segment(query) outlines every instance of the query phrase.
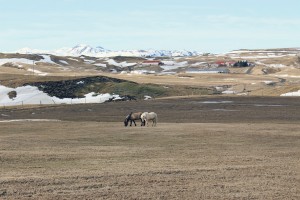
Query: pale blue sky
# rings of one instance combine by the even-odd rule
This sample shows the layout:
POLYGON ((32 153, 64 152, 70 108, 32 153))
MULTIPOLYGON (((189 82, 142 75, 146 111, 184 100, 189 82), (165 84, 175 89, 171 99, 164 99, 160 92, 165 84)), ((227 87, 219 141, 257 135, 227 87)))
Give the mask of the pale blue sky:
POLYGON ((0 0, 0 51, 13 51, 25 47, 40 49, 51 50, 63 47, 72 47, 80 43, 103 47, 111 50, 132 49, 175 49, 179 50, 184 49, 218 53, 240 48, 267 48, 300 47, 300 0, 294 0, 202 0, 84 0, 0 0))

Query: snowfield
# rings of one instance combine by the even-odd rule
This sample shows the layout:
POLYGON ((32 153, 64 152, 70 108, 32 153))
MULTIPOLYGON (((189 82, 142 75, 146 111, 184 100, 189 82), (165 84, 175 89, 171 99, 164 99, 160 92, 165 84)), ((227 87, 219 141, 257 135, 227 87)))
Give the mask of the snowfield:
POLYGON ((16 63, 31 64, 32 66, 33 62, 33 61, 28 59, 22 58, 10 58, 6 59, 0 59, 0 65, 2 65, 8 63, 16 63))
MULTIPOLYGON (((55 65, 59 65, 58 64, 52 61, 50 55, 40 55, 44 58, 42 60, 38 61, 28 59, 24 58, 14 58, 0 59, 0 65, 2 65, 6 63, 19 63, 31 65, 36 65, 36 62, 40 62, 47 63, 55 65)), ((67 62, 66 64, 68 64, 67 62)), ((63 61, 62 62, 63 64, 63 61)))
POLYGON ((164 69, 163 70, 163 71, 167 71, 176 69, 188 66, 188 62, 187 61, 179 62, 178 63, 173 61, 163 61, 164 65, 159 66, 164 69))
POLYGON ((300 90, 298 90, 298 91, 286 93, 279 96, 300 96, 300 90))
POLYGON ((110 59, 106 61, 109 65, 112 65, 117 66, 122 68, 123 67, 127 67, 136 65, 136 63, 127 63, 126 61, 119 63, 114 60, 114 59, 110 59))
POLYGON ((56 97, 52 97, 42 91, 40 91, 37 87, 31 86, 24 86, 15 88, 11 88, 0 85, 0 105, 5 106, 25 105, 25 104, 29 105, 38 104, 69 104, 92 103, 102 103, 109 100, 109 99, 113 98, 117 100, 122 98, 118 95, 112 95, 108 93, 104 94, 96 94, 93 92, 89 93, 85 95, 85 98, 67 98, 61 99, 56 97), (8 95, 7 94, 12 91, 16 91, 18 93, 17 94, 16 98, 10 99, 8 95))

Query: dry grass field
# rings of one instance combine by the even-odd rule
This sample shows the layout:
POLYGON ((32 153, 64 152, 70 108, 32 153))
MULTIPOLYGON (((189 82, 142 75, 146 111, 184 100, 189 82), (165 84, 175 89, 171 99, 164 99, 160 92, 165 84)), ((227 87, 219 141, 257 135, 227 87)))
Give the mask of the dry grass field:
POLYGON ((300 133, 299 129, 300 111, 298 98, 210 97, 197 98, 167 99, 149 101, 125 102, 98 104, 67 105, 47 107, 0 108, 0 173, 0 199, 300 199, 300 133), (157 127, 124 127, 122 121, 127 113, 135 110, 152 110, 158 113, 159 119, 157 127), (10 121, 17 119, 57 119, 62 121, 10 121))
POLYGON ((261 66, 257 66, 251 75, 236 70, 234 74, 189 74, 181 73, 174 75, 139 75, 106 73, 86 68, 78 68, 63 70, 58 67, 38 65, 38 69, 52 76, 34 76, 28 71, 5 67, 0 68, 1 85, 16 87, 29 82, 66 80, 86 76, 104 75, 145 84, 153 83, 169 87, 203 87, 212 88, 220 86, 231 88, 239 93, 248 92, 247 97, 235 96, 197 96, 193 93, 188 96, 162 98, 148 101, 117 102, 98 104, 23 106, 25 107, 0 107, 0 199, 281 199, 300 199, 300 105, 299 98, 285 98, 275 97, 287 92, 299 90, 299 69, 283 69, 275 74, 261 75, 261 66), (122 121, 131 111, 154 111, 158 113, 158 127, 151 127, 134 127, 124 127, 122 121), (281 75, 285 80, 281 79, 276 75, 281 75), (293 77, 285 76, 292 73, 293 77))
POLYGON ((133 81, 140 83, 153 83, 163 85, 178 85, 199 86, 215 86, 226 85, 247 84, 260 83, 266 81, 271 81, 278 82, 279 80, 278 78, 274 77, 254 75, 238 74, 195 74, 181 73, 183 74, 159 76, 155 75, 135 75, 119 74, 115 74, 107 75, 117 78, 133 81))

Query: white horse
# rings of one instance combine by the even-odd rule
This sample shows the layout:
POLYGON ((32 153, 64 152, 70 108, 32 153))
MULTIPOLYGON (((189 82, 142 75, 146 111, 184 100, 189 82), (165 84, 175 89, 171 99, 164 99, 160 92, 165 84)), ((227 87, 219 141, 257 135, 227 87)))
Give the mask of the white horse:
POLYGON ((152 124, 152 126, 156 126, 157 120, 157 114, 154 112, 149 112, 151 113, 145 112, 143 114, 142 112, 141 119, 145 126, 147 125, 148 126, 149 121, 150 121, 154 122, 152 124))

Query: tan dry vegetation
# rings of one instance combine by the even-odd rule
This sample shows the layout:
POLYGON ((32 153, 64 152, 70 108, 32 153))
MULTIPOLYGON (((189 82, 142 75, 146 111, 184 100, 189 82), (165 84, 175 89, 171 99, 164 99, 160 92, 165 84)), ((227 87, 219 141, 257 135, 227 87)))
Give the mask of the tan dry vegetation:
POLYGON ((300 85, 298 84, 284 84, 286 85, 282 85, 271 87, 272 86, 257 87, 255 90, 251 91, 251 95, 258 96, 279 96, 286 93, 293 92, 300 90, 300 85))
POLYGON ((299 117, 299 98, 251 97, 221 97, 209 97, 144 101, 119 102, 102 104, 59 105, 48 107, 29 107, 1 108, 0 113, 1 122, 0 143, 0 199, 7 199, 299 199, 300 178, 299 163, 300 132, 299 117), (124 116, 134 110, 152 110, 158 113, 159 118, 157 127, 124 127, 122 122, 124 116), (28 119, 59 119, 64 121, 34 122, 27 120, 20 122, 10 122, 5 120, 28 119))
MULTIPOLYGON (((140 83, 153 83, 161 85, 185 86, 202 87, 208 87, 224 86, 230 88, 238 94, 241 93, 245 95, 260 96, 279 96, 282 94, 292 91, 289 83, 285 83, 283 88, 279 78, 275 76, 252 75, 242 74, 194 74, 182 73, 177 75, 164 75, 160 76, 154 75, 128 75, 124 74, 118 75, 107 75, 117 78, 133 81, 140 83), (269 86, 264 82, 274 82, 278 86, 269 86)), ((192 95, 192 93, 188 93, 188 95, 192 95)))
MULTIPOLYGON (((295 53, 296 50, 290 49, 281 50, 275 49, 266 51, 251 51, 243 53, 232 53, 221 55, 217 55, 197 56, 181 58, 164 58, 161 60, 169 60, 173 59, 177 62, 187 61, 190 65, 199 62, 206 62, 211 64, 217 61, 234 61, 246 59, 257 64, 254 68, 229 68, 231 74, 190 74, 180 73, 176 75, 150 75, 114 74, 101 71, 106 69, 101 67, 97 67, 85 62, 83 58, 51 56, 54 61, 58 62, 62 60, 67 62, 71 65, 67 66, 62 63, 58 65, 36 62, 35 70, 39 70, 43 73, 48 73, 47 76, 63 77, 61 78, 71 77, 89 76, 102 75, 124 79, 140 83, 150 83, 171 86, 175 86, 179 85, 183 86, 202 87, 229 86, 240 89, 245 87, 250 89, 253 95, 262 94, 265 89, 267 95, 279 95, 283 93, 290 92, 289 86, 290 82, 293 88, 295 83, 299 83, 300 78, 299 60, 295 53), (283 78, 287 80, 284 87, 276 88, 266 87, 262 82, 267 81, 280 82, 279 78, 283 78), (289 67, 272 68, 267 66, 271 64, 281 64, 289 67), (263 70, 267 71, 268 74, 264 74, 263 70), (250 71, 250 74, 244 74, 250 71), (260 89, 256 86, 262 86, 260 89)), ((19 75, 23 74, 29 81, 33 80, 44 79, 44 77, 36 78, 32 78, 33 73, 26 70, 33 69, 32 65, 22 64, 23 68, 19 69, 12 67, 0 67, 0 76, 10 74, 19 75)), ((119 62, 140 62, 144 59, 131 57, 114 57, 119 62)), ((105 59, 99 59, 88 57, 84 58, 88 60, 93 60, 99 63, 105 63, 105 59)), ((11 57, 20 56, 26 58, 31 55, 6 55, 2 54, 2 56, 11 57)), ((147 70, 152 70, 159 71, 159 67, 152 67, 147 70)), ((177 72, 185 69, 179 68, 177 72)), ((37 57, 35 54, 31 56, 37 57)), ((108 66, 107 70, 112 66, 108 66)))
POLYGON ((291 79, 298 79, 299 81, 300 77, 300 69, 298 68, 290 67, 288 68, 282 68, 281 67, 280 72, 279 72, 273 75, 272 73, 271 76, 284 77, 282 78, 291 79))
MULTIPOLYGON (((97 73, 85 72, 66 72, 65 74, 59 73, 54 77, 54 73, 50 76, 45 76, 14 74, 13 72, 0 74, 1 85, 4 85, 10 87, 15 87, 23 85, 25 83, 45 81, 54 81, 74 79, 82 77, 100 75, 132 81, 143 84, 156 84, 168 87, 176 87, 182 91, 181 87, 193 87, 197 90, 203 88, 213 88, 217 86, 224 86, 232 89, 238 93, 244 93, 244 89, 248 91, 247 95, 264 96, 277 96, 289 92, 298 91, 299 79, 297 73, 300 69, 288 70, 286 69, 279 74, 269 75, 226 74, 194 74, 182 73, 175 75, 148 75, 126 74, 97 73), (270 86, 264 83, 267 81, 276 83, 276 86, 270 86), (280 83, 280 77, 286 79, 286 83, 280 83), (294 76, 286 76, 290 71, 294 76)), ((186 93, 188 95, 198 94, 200 92, 191 92, 190 90, 182 88, 187 92, 183 91, 181 95, 186 93)))
POLYGON ((108 74, 108 76, 133 81, 140 83, 150 83, 164 85, 177 85, 200 86, 212 86, 227 85, 246 84, 259 83, 265 81, 273 81, 278 83, 279 79, 275 77, 262 76, 256 75, 234 74, 193 74, 184 73, 176 75, 144 75, 112 74, 108 74))
POLYGON ((282 57, 277 57, 265 59, 262 59, 262 62, 265 64, 282 64, 286 66, 296 66, 300 63, 297 63, 298 58, 296 57, 298 56, 286 56, 282 57))
POLYGON ((4 85, 8 87, 17 87, 22 85, 26 83, 40 82, 47 81, 55 81, 70 80, 83 77, 87 77, 85 76, 41 76, 31 75, 25 76, 21 74, 12 74, 8 73, 2 74, 0 72, 0 80, 1 85, 4 85))
POLYGON ((0 144, 1 165, 0 194, 2 199, 134 199, 296 199, 300 198, 299 153, 300 141, 298 124, 277 124, 276 129, 272 123, 259 124, 239 123, 227 124, 217 123, 196 124, 160 123, 156 128, 139 127, 125 128, 116 123, 78 122, 20 122, 16 123, 1 123, 0 144))

